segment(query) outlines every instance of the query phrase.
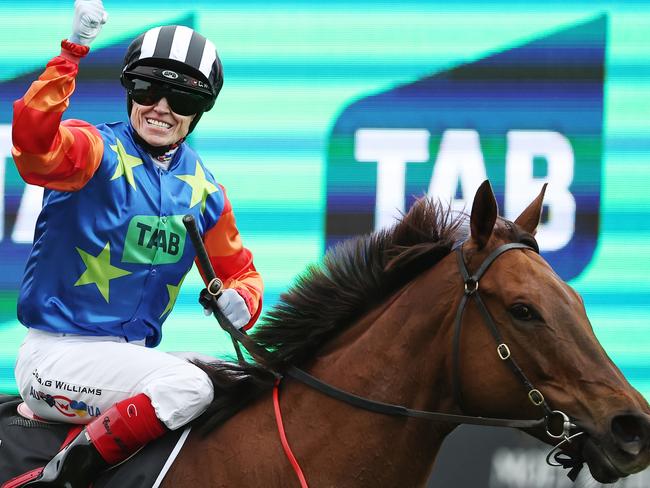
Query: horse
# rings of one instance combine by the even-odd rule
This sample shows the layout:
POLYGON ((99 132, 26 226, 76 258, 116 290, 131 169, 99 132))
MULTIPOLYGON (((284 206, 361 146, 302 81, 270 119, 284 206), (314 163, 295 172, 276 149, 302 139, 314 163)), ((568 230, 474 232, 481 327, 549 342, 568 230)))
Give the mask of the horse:
POLYGON ((202 417, 163 483, 164 487, 288 486, 357 487, 424 486, 444 438, 464 419, 509 419, 527 433, 553 446, 560 441, 562 452, 586 463, 597 482, 608 483, 645 469, 650 462, 650 405, 627 381, 595 337, 580 295, 562 280, 539 254, 535 234, 541 217, 545 187, 514 222, 498 217, 497 202, 487 180, 477 190, 469 217, 460 217, 430 198, 421 198, 393 228, 347 241, 327 252, 322 264, 310 266, 266 316, 249 340, 271 352, 249 365, 218 366, 202 364, 215 383, 215 401, 202 417), (371 412, 331 397, 285 373, 300 365, 310 375, 356 396, 438 416, 439 420, 371 412), (288 449, 285 454, 274 415, 275 394, 288 449))

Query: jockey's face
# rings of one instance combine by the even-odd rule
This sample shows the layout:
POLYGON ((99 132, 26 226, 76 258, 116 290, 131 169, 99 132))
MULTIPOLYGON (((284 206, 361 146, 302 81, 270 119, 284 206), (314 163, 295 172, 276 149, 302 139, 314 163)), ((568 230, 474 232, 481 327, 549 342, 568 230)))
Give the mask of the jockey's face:
POLYGON ((172 145, 188 135, 190 124, 196 115, 180 115, 172 111, 165 97, 163 97, 152 105, 141 105, 133 101, 130 119, 133 126, 137 133, 149 144, 156 147, 172 145))

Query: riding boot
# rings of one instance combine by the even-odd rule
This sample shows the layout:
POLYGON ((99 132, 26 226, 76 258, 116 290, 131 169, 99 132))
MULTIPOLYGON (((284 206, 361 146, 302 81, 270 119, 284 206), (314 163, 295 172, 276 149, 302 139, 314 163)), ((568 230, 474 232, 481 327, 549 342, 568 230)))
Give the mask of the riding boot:
POLYGON ((30 488, 87 488, 92 481, 106 469, 128 458, 149 442, 163 435, 168 430, 158 419, 148 397, 143 393, 116 404, 91 422, 65 447, 47 464, 38 478, 23 485, 30 488))

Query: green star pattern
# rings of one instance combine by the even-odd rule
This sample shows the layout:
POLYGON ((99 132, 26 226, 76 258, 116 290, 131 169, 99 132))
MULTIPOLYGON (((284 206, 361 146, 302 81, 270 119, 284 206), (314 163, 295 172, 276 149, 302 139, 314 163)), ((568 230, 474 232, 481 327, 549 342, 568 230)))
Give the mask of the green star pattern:
POLYGON ((116 145, 109 146, 118 154, 118 165, 114 174, 111 179, 111 181, 124 176, 129 184, 136 190, 137 190, 133 174, 133 168, 143 164, 143 162, 140 158, 128 154, 120 140, 116 139, 116 145))
POLYGON ((184 280, 187 275, 187 272, 181 279, 177 285, 168 284, 166 285, 169 296, 169 300, 165 308, 159 318, 161 318, 172 310, 178 297, 179 292, 182 284, 184 280))
POLYGON ((201 166, 197 161, 194 175, 177 175, 176 177, 182 180, 191 187, 192 191, 189 208, 194 207, 197 203, 201 202, 201 212, 205 211, 206 202, 207 198, 210 194, 219 191, 216 186, 206 179, 205 174, 201 166))
POLYGON ((98 256, 94 256, 77 247, 76 249, 86 266, 86 269, 73 286, 80 286, 90 284, 95 284, 107 303, 109 303, 109 286, 110 280, 131 274, 131 272, 115 267, 110 264, 110 243, 107 242, 105 246, 98 256))

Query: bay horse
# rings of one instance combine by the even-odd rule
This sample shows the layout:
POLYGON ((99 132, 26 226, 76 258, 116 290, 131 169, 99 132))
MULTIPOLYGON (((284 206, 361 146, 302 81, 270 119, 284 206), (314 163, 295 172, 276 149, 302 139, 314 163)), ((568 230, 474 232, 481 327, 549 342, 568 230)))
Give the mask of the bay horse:
MULTIPOLYGON (((646 468, 650 462, 650 406, 628 382, 606 354, 593 333, 580 296, 557 275, 539 254, 534 236, 542 213, 544 189, 513 223, 499 217, 494 193, 486 180, 477 191, 467 225, 442 206, 426 198, 419 200, 394 228, 346 242, 327 253, 322 265, 309 267, 249 338, 272 352, 256 365, 201 365, 212 374, 216 400, 201 419, 202 432, 195 430, 165 479, 163 487, 276 487, 303 486, 281 447, 270 385, 283 373, 298 365, 319 379, 362 397, 430 412, 511 419, 530 419, 557 414, 564 419, 560 435, 547 426, 522 427, 526 432, 554 446, 564 436, 564 451, 585 461, 595 479, 606 484, 646 468)), ((290 377, 285 377, 279 391, 284 431, 306 481, 313 487, 423 487, 443 440, 460 422, 427 420, 365 411, 330 397, 290 377)))

